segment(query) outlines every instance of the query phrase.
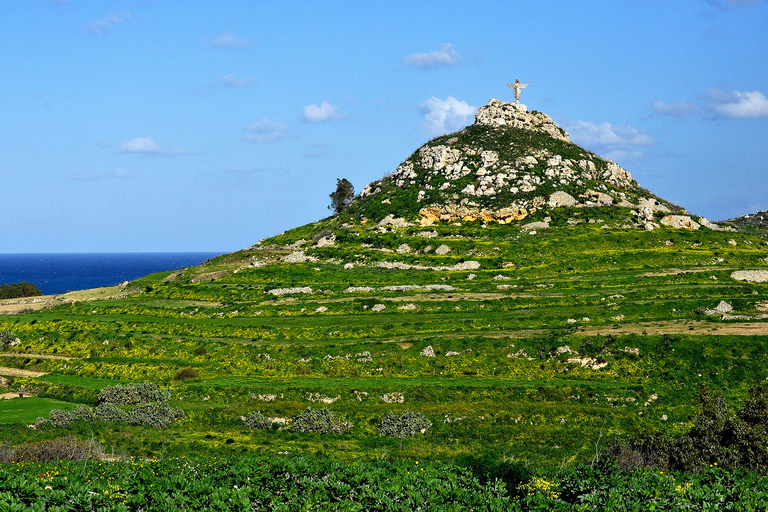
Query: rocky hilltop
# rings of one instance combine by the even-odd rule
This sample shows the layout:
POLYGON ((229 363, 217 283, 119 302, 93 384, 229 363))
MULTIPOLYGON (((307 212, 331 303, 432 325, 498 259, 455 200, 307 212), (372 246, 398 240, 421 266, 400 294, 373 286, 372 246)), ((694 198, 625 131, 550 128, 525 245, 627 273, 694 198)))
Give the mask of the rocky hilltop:
POLYGON ((749 229, 768 230, 768 210, 764 210, 742 216, 730 219, 724 222, 740 229, 749 229))
POLYGON ((681 208, 654 195, 640 186, 628 171, 616 164, 570 142, 569 135, 546 114, 529 110, 523 105, 491 99, 488 104, 478 109, 474 124, 458 132, 433 139, 413 153, 390 175, 366 186, 352 204, 349 213, 361 220, 380 221, 390 216, 427 226, 437 222, 476 221, 506 224, 524 221, 546 227, 554 216, 562 217, 562 212, 585 208, 619 208, 624 212, 614 216, 620 226, 636 226, 649 230, 664 224, 674 227, 696 229, 704 226, 714 230, 719 228, 705 219, 694 220, 681 208))

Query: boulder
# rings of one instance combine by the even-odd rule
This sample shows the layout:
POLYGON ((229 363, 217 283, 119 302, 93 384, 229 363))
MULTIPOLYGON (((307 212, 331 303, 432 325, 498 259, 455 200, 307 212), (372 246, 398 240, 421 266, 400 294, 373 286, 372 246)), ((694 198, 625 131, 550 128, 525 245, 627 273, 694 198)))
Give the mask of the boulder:
POLYGON ((690 216, 684 215, 668 215, 661 219, 661 223, 667 226, 675 228, 682 229, 698 230, 700 226, 697 222, 693 221, 690 216))
POLYGON ((563 191, 557 191, 550 195, 547 205, 552 208, 563 207, 570 207, 574 206, 579 203, 574 197, 567 193, 563 191))

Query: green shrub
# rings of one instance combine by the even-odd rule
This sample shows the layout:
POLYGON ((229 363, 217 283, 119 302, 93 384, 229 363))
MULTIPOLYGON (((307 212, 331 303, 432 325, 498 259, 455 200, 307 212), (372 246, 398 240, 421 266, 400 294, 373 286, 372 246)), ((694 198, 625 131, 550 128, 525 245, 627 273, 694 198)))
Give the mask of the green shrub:
POLYGON ((339 434, 351 431, 353 427, 352 422, 347 422, 335 417, 332 411, 327 408, 319 409, 313 409, 308 407, 306 410, 298 414, 293 420, 290 430, 304 433, 339 434))
POLYGON ((406 411, 399 414, 390 411, 381 421, 378 428, 380 435, 403 438, 408 437, 412 437, 418 433, 423 433, 432 426, 432 422, 419 412, 406 411))
POLYGON ((185 368, 178 371, 174 376, 174 380, 183 380, 190 379, 198 377, 198 373, 195 369, 189 368, 185 368))
POLYGON ((167 402, 171 397, 170 391, 166 389, 160 389, 153 383, 147 381, 142 383, 131 383, 123 385, 119 385, 107 386, 100 391, 97 400, 97 404, 132 405, 147 402, 167 402))
POLYGON ((142 403, 134 407, 127 412, 127 423, 151 426, 155 428, 167 428, 175 421, 185 416, 183 410, 169 406, 167 403, 142 403))
POLYGON ((127 422, 128 416, 127 412, 110 403, 101 403, 94 408, 94 415, 97 420, 104 421, 112 421, 127 422))
POLYGON ((4 350, 11 346, 11 344, 15 341, 15 337, 13 331, 4 330, 0 330, 0 350, 4 350))
POLYGON ((79 404, 70 410, 60 409, 54 409, 49 412, 48 418, 37 418, 35 425, 38 427, 49 425, 56 428, 63 428, 68 426, 75 421, 81 420, 92 421, 94 417, 92 408, 83 404, 79 404))
POLYGON ((653 467, 677 471, 700 472, 714 465, 727 468, 743 467, 761 471, 768 469, 768 384, 763 383, 752 388, 741 409, 735 414, 730 412, 721 394, 702 389, 699 396, 701 410, 689 432, 676 437, 662 431, 646 431, 628 438, 615 438, 609 441, 607 455, 616 461, 621 469, 628 470, 638 467, 647 468, 653 467))
POLYGON ((247 428, 254 429, 269 429, 272 423, 269 418, 264 415, 259 411, 250 413, 244 420, 244 423, 247 428))

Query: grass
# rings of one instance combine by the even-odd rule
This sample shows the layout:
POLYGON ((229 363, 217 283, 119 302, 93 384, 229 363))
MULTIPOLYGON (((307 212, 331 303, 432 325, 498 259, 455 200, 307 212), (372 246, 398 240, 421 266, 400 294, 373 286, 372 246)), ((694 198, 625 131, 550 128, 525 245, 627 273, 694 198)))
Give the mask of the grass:
POLYGON ((55 399, 35 397, 27 397, 22 399, 20 398, 0 400, 0 417, 2 417, 2 424, 14 424, 18 423, 29 424, 33 423, 39 417, 47 417, 51 409, 71 409, 75 404, 55 399))

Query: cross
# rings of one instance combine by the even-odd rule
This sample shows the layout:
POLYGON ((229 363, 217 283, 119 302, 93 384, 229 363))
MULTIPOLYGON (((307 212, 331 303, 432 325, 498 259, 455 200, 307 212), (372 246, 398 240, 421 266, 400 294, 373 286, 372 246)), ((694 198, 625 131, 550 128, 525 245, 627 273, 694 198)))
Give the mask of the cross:
POLYGON ((519 81, 519 79, 515 79, 517 80, 513 83, 509 83, 508 86, 514 89, 514 93, 516 101, 516 104, 520 104, 520 94, 521 90, 529 86, 529 84, 524 84, 519 81))

